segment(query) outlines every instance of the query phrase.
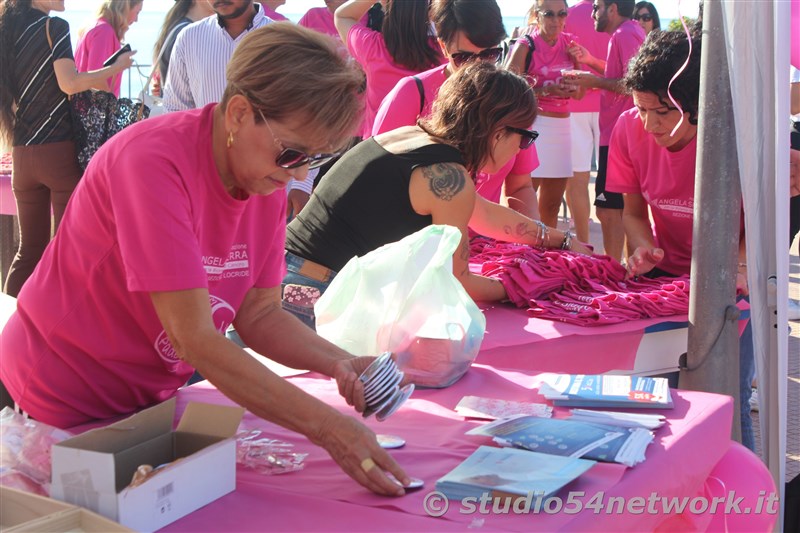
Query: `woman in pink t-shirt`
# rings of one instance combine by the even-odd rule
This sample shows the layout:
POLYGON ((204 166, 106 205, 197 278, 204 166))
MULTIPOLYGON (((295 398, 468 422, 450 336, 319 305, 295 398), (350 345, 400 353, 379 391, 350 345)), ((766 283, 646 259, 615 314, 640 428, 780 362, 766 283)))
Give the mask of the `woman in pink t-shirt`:
MULTIPOLYGON (((143 0, 105 0, 98 9, 98 17, 93 26, 82 31, 77 43, 75 53, 75 63, 79 72, 88 72, 102 68, 105 61, 118 50, 130 25, 137 21, 143 4, 143 0)), ((99 85, 95 88, 108 91, 119 97, 122 77, 121 73, 109 79, 105 84, 99 85)))
POLYGON ((386 0, 384 17, 381 31, 372 30, 359 22, 375 2, 368 0, 348 0, 335 11, 334 19, 339 35, 353 57, 360 63, 366 74, 367 81, 366 94, 366 112, 362 136, 369 137, 377 111, 383 99, 394 87, 401 78, 419 73, 444 63, 445 59, 431 31, 428 13, 428 0, 386 0))
POLYGON ((289 366, 316 371, 336 379, 341 395, 359 412, 365 409, 364 390, 358 377, 375 357, 354 357, 319 336, 281 308, 281 283, 285 270, 284 251, 286 188, 290 179, 305 179, 309 168, 325 162, 346 143, 360 122, 363 75, 326 36, 285 22, 253 30, 239 44, 228 63, 228 83, 220 103, 141 121, 118 133, 96 153, 72 198, 58 233, 20 293, 15 311, 0 334, 0 407, 15 403, 37 420, 64 428, 127 414, 174 396, 196 369, 223 394, 255 415, 296 432, 325 449, 348 475, 368 489, 386 496, 404 495, 403 488, 384 474, 388 472, 408 486, 410 478, 378 443, 374 433, 354 417, 343 414, 276 375, 223 334, 231 323, 251 349, 289 366))
POLYGON ((572 176, 572 160, 570 114, 570 101, 574 98, 582 98, 585 90, 564 81, 562 71, 577 68, 577 65, 568 53, 570 43, 576 41, 577 37, 563 32, 568 14, 568 7, 565 0, 537 0, 534 8, 536 16, 536 27, 529 38, 520 38, 508 61, 509 68, 516 72, 526 74, 537 96, 539 111, 536 127, 540 134, 537 146, 540 162, 539 166, 532 172, 533 184, 537 190, 541 220, 549 226, 557 226, 558 213, 566 187, 568 178, 572 176))

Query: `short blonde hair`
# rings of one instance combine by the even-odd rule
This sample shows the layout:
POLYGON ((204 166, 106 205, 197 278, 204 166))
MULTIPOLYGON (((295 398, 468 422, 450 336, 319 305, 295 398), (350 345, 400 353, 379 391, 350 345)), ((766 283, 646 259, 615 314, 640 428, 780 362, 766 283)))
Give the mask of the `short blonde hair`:
POLYGON ((266 117, 278 120, 293 116, 319 128, 320 137, 325 136, 335 148, 342 147, 356 132, 361 123, 364 107, 365 76, 358 64, 347 57, 330 37, 288 22, 276 22, 253 31, 244 38, 233 54, 227 69, 227 85, 220 105, 225 108, 231 97, 243 93, 266 117))
POLYGON ((128 20, 128 15, 134 7, 143 2, 143 0, 104 0, 98 8, 97 16, 106 20, 113 28, 119 40, 122 41, 129 27, 128 20))

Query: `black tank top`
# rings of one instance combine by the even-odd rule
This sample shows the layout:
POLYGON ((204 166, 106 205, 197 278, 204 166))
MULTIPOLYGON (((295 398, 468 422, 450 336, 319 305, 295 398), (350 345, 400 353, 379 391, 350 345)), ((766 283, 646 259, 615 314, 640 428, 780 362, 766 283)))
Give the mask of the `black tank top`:
POLYGON ((286 249, 293 254, 338 271, 354 256, 361 256, 385 244, 396 241, 432 224, 432 217, 417 214, 412 207, 409 195, 410 178, 414 169, 439 163, 465 163, 458 150, 448 145, 431 144, 400 154, 389 153, 372 138, 368 138, 352 149, 334 165, 321 181, 305 207, 287 227, 286 249))

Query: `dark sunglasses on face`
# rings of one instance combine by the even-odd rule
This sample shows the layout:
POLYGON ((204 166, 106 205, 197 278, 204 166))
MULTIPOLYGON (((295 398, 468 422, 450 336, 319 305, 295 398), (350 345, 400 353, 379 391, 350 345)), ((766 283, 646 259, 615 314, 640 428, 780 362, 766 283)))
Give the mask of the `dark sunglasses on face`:
POLYGON ((641 14, 643 15, 636 14, 638 15, 634 15, 634 20, 641 20, 645 22, 649 22, 654 18, 649 14, 641 14))
POLYGON ((557 12, 550 10, 542 11, 538 12, 545 18, 551 19, 557 16, 559 19, 563 19, 567 17, 568 13, 565 9, 557 12))
POLYGON ((488 48, 477 53, 469 52, 457 52, 450 54, 453 62, 457 68, 462 66, 464 63, 472 61, 477 58, 477 59, 497 63, 500 59, 502 57, 503 49, 499 47, 494 48, 488 48))
POLYGON ((530 147, 538 137, 539 133, 535 131, 524 129, 512 127, 508 126, 506 129, 511 132, 516 133, 521 135, 521 138, 519 146, 520 150, 524 150, 530 147))
POLYGON ((307 164, 310 169, 319 167, 342 154, 340 153, 334 153, 310 155, 298 150, 290 148, 285 148, 282 142, 274 133, 266 118, 261 110, 256 108, 260 116, 267 126, 276 144, 282 148, 282 150, 275 159, 275 164, 284 169, 292 169, 300 167, 307 164))

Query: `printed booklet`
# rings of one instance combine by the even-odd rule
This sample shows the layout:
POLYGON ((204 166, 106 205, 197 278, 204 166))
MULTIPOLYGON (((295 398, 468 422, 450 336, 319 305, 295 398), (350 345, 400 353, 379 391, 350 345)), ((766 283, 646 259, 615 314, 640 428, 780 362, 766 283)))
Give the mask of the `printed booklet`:
POLYGON ((494 421, 472 429, 466 434, 490 436, 500 444, 556 456, 581 457, 597 461, 612 462, 633 466, 645 460, 645 449, 653 439, 653 432, 642 428, 631 428, 566 419, 542 418, 524 415, 494 421))
POLYGON ((594 461, 576 458, 552 456, 520 449, 481 446, 459 465, 436 482, 436 489, 452 500, 462 500, 469 497, 480 499, 484 494, 490 493, 492 498, 507 494, 522 496, 547 497, 578 477, 594 465, 594 461))
POLYGON ((538 391, 556 406, 587 407, 644 408, 672 408, 673 404, 667 379, 656 377, 643 377, 619 375, 594 375, 546 374, 538 391))

